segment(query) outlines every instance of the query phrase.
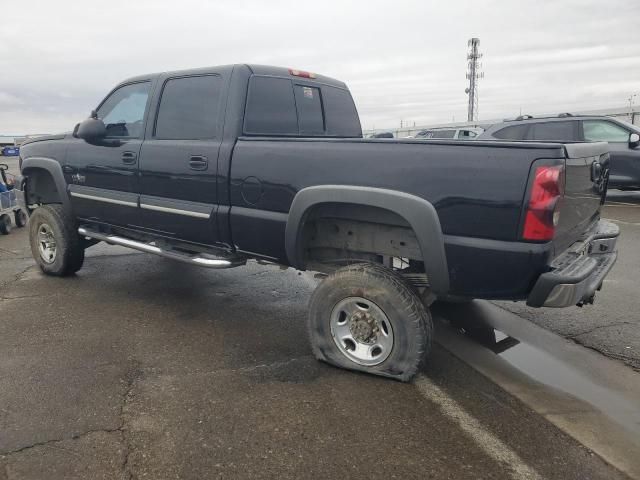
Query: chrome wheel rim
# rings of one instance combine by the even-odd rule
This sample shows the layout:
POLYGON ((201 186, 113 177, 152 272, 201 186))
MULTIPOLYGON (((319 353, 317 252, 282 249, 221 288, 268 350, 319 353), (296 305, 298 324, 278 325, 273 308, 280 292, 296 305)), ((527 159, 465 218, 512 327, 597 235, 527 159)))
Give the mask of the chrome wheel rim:
POLYGON ((39 254, 41 258, 45 263, 50 264, 54 262, 56 258, 57 247, 52 228, 47 224, 44 223, 39 226, 37 236, 39 254))
POLYGON ((330 322, 332 338, 341 353, 355 363, 366 366, 373 366, 384 362, 390 355, 393 347, 394 339, 392 325, 385 313, 374 303, 362 297, 348 297, 336 304, 331 313, 330 322))

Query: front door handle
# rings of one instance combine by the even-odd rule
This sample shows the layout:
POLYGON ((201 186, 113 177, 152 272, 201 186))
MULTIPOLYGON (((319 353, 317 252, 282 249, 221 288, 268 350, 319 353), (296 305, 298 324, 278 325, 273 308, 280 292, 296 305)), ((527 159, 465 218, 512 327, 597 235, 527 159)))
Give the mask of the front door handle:
POLYGON ((122 162, 125 164, 131 165, 136 163, 137 155, 133 152, 128 151, 122 153, 122 162))
POLYGON ((191 156, 189 161, 189 165, 190 169, 195 170, 206 170, 208 166, 208 162, 207 157, 198 155, 196 156, 191 156))

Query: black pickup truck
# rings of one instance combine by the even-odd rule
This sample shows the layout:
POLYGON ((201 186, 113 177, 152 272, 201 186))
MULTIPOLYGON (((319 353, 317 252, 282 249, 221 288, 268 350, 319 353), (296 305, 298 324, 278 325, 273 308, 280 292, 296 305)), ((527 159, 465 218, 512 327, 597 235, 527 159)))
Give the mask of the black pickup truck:
POLYGON ((254 259, 327 274, 311 298, 308 322, 311 345, 317 358, 342 367, 407 380, 414 375, 430 347, 432 326, 429 308, 434 299, 462 301, 475 298, 526 300, 529 305, 560 307, 591 302, 616 258, 617 227, 598 218, 607 188, 608 152, 606 143, 540 143, 532 142, 363 139, 356 107, 345 84, 331 78, 291 69, 249 65, 235 65, 139 76, 120 83, 73 133, 34 139, 22 146, 17 191, 30 216, 30 240, 33 254, 43 273, 62 276, 76 273, 84 262, 84 250, 99 240, 210 268, 232 268, 254 259))

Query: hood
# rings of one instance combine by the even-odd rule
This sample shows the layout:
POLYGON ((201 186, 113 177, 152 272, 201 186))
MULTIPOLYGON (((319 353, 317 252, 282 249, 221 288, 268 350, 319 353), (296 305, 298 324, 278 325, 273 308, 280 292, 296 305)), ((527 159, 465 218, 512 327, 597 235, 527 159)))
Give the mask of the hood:
POLYGON ((53 140, 61 140, 65 138, 66 136, 70 134, 70 131, 69 133, 65 133, 52 135, 45 135, 34 137, 29 138, 23 142, 22 142, 21 146, 24 146, 31 143, 34 143, 42 141, 53 140))

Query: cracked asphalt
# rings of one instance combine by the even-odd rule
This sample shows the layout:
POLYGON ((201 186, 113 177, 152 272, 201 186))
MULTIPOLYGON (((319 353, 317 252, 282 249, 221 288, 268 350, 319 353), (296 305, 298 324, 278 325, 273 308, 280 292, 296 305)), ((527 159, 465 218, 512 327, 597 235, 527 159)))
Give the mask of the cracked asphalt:
MULTIPOLYGON (((318 362, 310 354, 305 325, 307 302, 315 282, 309 275, 250 262, 246 267, 223 271, 201 269, 101 244, 88 249, 84 268, 74 277, 62 279, 43 276, 31 260, 24 230, 0 238, 0 480, 26 479, 325 478, 482 478, 617 479, 628 478, 437 345, 415 384, 406 384, 339 370, 318 362)), ((613 279, 623 282, 626 268, 615 270, 613 279)), ((583 330, 600 325, 582 324, 583 330)))

